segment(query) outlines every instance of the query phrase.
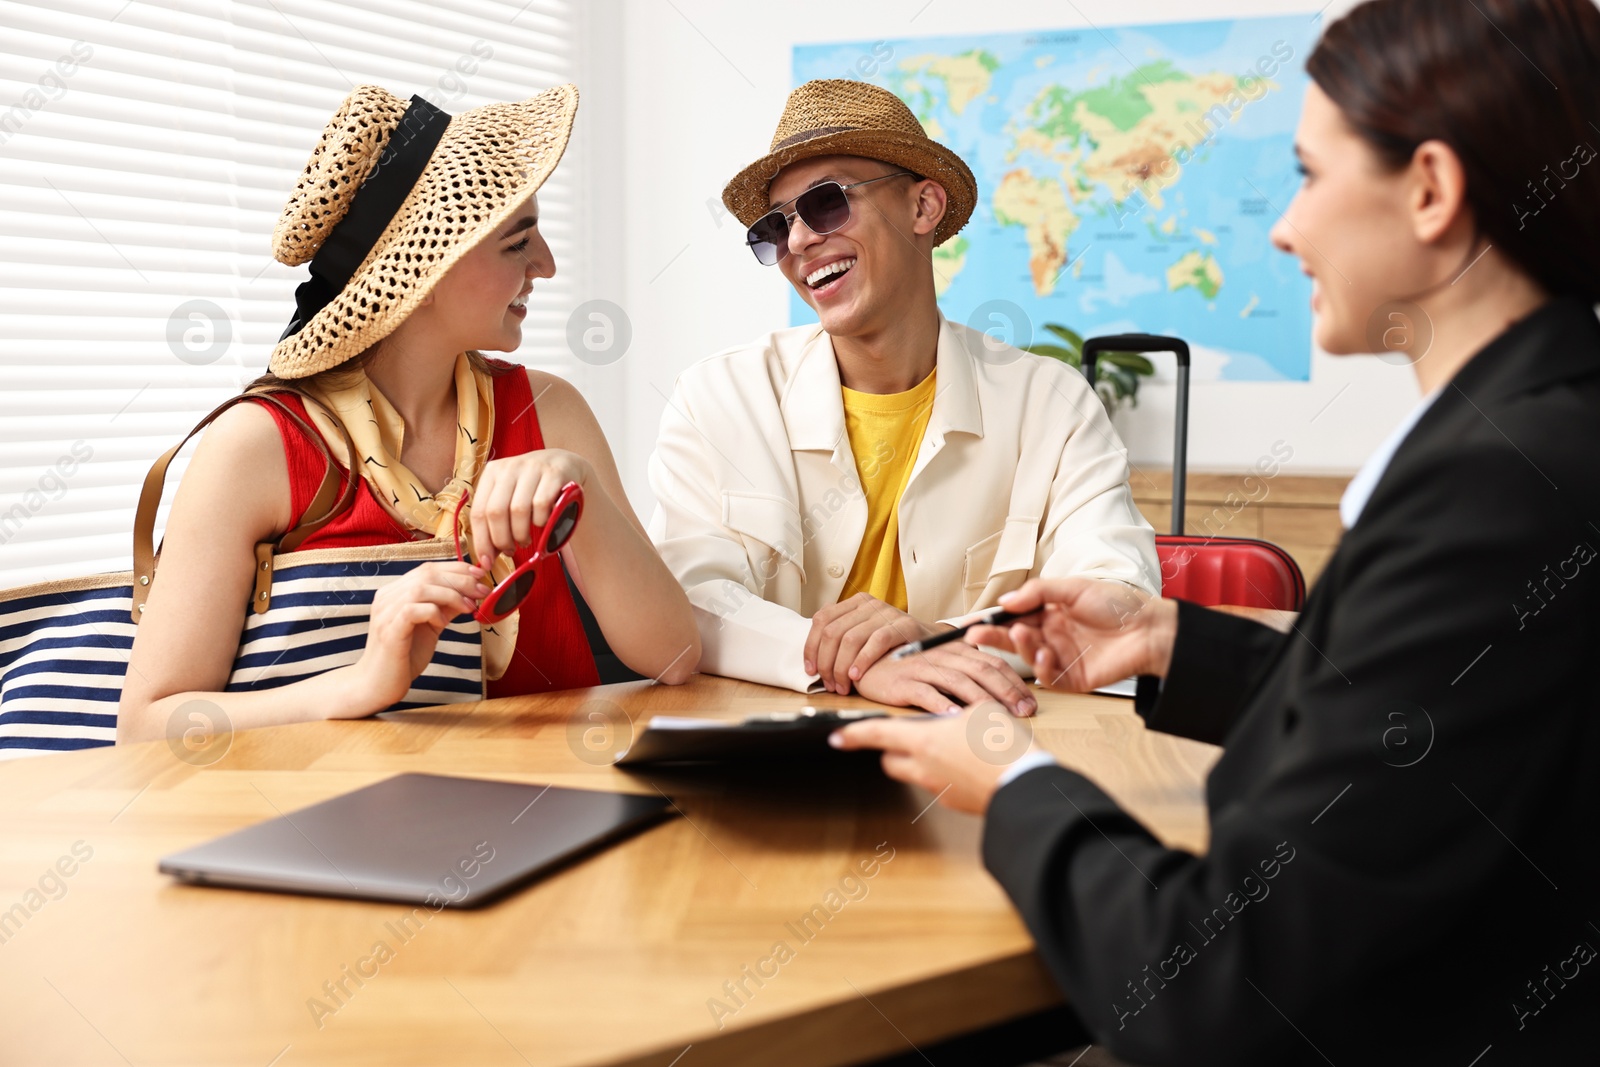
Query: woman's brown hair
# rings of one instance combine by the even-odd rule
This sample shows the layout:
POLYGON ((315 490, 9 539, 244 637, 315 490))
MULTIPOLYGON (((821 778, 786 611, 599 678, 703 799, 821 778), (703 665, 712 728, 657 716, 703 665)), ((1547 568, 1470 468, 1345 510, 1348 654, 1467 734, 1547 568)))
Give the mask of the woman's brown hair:
POLYGON ((1368 0, 1329 26, 1307 61, 1308 74, 1388 167, 1403 168, 1423 141, 1442 140, 1458 155, 1465 171, 1466 197, 1480 234, 1552 294, 1600 302, 1600 130, 1590 121, 1600 113, 1600 9, 1590 0, 1368 0))

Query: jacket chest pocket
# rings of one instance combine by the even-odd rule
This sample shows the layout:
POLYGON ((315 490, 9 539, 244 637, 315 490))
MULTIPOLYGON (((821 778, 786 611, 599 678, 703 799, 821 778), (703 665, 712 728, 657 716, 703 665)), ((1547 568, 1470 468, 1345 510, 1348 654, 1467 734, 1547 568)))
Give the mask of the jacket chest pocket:
POLYGON ((968 594, 969 601, 993 579, 1009 572, 1021 572, 1025 574, 1033 569, 1036 550, 1039 518, 1007 518, 1003 529, 968 547, 965 554, 963 585, 968 594))
POLYGON ((723 525, 741 539, 759 589, 765 590, 785 566, 793 566, 798 572, 800 582, 804 582, 803 548, 799 535, 799 524, 795 505, 789 500, 771 495, 723 490, 723 525))

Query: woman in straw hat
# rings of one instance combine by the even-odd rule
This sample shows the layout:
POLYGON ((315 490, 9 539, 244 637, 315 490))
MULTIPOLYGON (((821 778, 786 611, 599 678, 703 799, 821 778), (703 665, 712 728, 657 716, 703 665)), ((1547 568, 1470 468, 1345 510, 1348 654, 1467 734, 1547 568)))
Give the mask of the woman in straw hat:
MULTIPOLYGON (((256 385, 292 385, 304 396, 281 395, 287 410, 256 402, 237 404, 217 419, 197 450, 171 508, 160 572, 141 620, 118 718, 121 740, 161 736, 174 709, 200 695, 220 708, 234 728, 369 715, 398 702, 431 659, 439 635, 451 620, 479 608, 513 553, 549 522, 559 493, 582 493, 582 515, 560 555, 611 648, 626 667, 667 683, 682 683, 699 663, 700 644, 687 598, 653 548, 629 504, 603 433, 581 394, 561 379, 479 354, 518 348, 529 292, 557 268, 540 230, 537 192, 564 152, 577 106, 577 89, 566 84, 521 102, 487 105, 452 118, 416 96, 409 103, 373 85, 356 88, 328 124, 283 212, 274 237, 274 256, 288 265, 310 264, 310 279, 296 290, 296 315, 271 355, 269 374, 256 385), (297 545, 300 549, 381 545, 462 534, 476 560, 497 560, 492 574, 473 562, 426 562, 378 591, 360 659, 278 689, 225 693, 253 580, 253 549, 302 524, 326 468, 321 445, 306 435, 313 426, 331 451, 361 468, 353 505, 297 545), (357 455, 344 457, 346 433, 357 455)), ((484 661, 491 696, 597 684, 596 664, 562 571, 546 569, 513 613, 484 630, 484 661)))

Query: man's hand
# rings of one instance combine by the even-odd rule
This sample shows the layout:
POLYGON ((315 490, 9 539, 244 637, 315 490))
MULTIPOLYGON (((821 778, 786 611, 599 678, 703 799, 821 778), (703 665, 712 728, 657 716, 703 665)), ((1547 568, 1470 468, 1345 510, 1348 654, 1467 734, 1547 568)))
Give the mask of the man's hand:
POLYGON ((1010 720, 1003 708, 989 702, 962 714, 942 715, 935 721, 902 718, 865 720, 845 727, 832 734, 829 743, 842 750, 883 749, 882 766, 888 776, 929 790, 947 807, 974 814, 984 814, 1006 767, 1028 750, 1028 741, 1004 746, 1010 759, 1000 760, 974 738, 994 729, 993 723, 1010 722, 1013 729, 1026 730, 1028 725, 1010 720))
POLYGON ((846 694, 888 651, 931 635, 946 627, 928 627, 909 615, 865 593, 859 593, 847 599, 823 608, 814 615, 804 650, 804 666, 807 673, 819 675, 827 691, 846 694))
POLYGON ((968 632, 966 642, 1011 650, 1033 664, 1036 680, 1047 688, 1083 693, 1136 674, 1166 675, 1176 634, 1177 602, 1150 596, 1120 583, 1086 578, 1032 579, 1017 590, 1000 598, 1000 605, 1010 611, 1030 616, 1007 627, 982 626, 968 632))
POLYGON ((859 695, 886 705, 916 707, 938 714, 959 710, 960 706, 996 700, 1015 716, 1029 717, 1038 709, 1027 685, 1004 660, 954 640, 934 649, 899 660, 882 657, 861 676, 857 688, 859 695))

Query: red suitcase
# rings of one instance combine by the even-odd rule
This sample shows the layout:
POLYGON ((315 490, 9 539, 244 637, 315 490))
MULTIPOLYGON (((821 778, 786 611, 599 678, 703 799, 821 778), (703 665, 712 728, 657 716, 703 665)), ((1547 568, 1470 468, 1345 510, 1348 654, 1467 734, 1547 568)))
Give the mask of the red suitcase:
POLYGON ((1125 334, 1089 338, 1083 343, 1082 371, 1092 386, 1095 381, 1095 365, 1101 352, 1172 352, 1178 358, 1177 391, 1173 469, 1172 533, 1155 537, 1161 569, 1163 595, 1209 606, 1234 605, 1299 612, 1307 594, 1303 574, 1291 555, 1272 543, 1250 538, 1197 536, 1184 534, 1190 355, 1188 345, 1179 338, 1143 334, 1125 334))

